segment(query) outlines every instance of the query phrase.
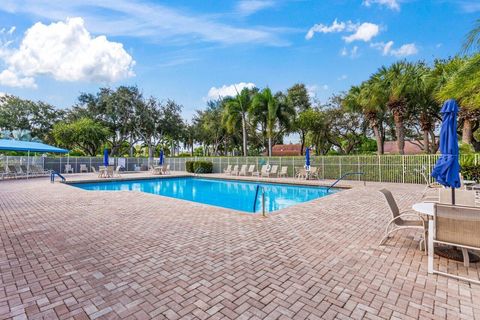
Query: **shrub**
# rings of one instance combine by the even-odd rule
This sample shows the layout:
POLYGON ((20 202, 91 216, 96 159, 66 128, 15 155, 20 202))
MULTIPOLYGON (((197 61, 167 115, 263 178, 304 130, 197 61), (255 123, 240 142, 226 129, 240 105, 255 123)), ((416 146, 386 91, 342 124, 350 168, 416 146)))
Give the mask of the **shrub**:
POLYGON ((461 171, 462 175, 464 179, 469 180, 480 181, 480 166, 470 165, 466 166, 462 166, 461 171))
POLYGON ((193 172, 198 173, 212 173, 213 171, 213 162, 207 161, 197 161, 193 162, 193 172))
POLYGON ((194 171, 194 161, 186 161, 185 163, 186 171, 190 173, 193 173, 194 171))

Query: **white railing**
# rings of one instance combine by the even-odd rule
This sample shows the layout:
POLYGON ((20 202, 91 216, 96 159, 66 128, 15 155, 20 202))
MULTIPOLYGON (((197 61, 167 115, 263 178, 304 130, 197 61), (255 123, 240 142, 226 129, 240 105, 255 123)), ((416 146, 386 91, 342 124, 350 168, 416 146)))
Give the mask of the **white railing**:
MULTIPOLYGON (((337 179, 347 172, 362 172, 365 174, 352 179, 371 181, 403 183, 426 183, 420 171, 424 169, 429 178, 432 169, 439 155, 385 155, 381 156, 371 155, 356 155, 354 156, 311 156, 311 167, 319 167, 319 174, 321 179, 337 179)), ((221 173, 229 165, 249 165, 253 164, 260 168, 262 164, 268 164, 288 167, 288 176, 293 177, 296 169, 303 167, 305 162, 304 157, 267 157, 203 157, 181 158, 166 158, 165 163, 170 165, 171 171, 185 171, 185 161, 212 161, 214 173, 221 173)), ((27 156, 0 156, 0 169, 9 165, 24 165, 33 164, 62 173, 64 172, 66 164, 72 165, 74 172, 79 172, 80 164, 84 164, 89 168, 103 165, 103 158, 99 157, 46 157, 36 156, 28 158, 27 156)), ((117 165, 122 163, 127 171, 142 170, 147 170, 150 164, 148 158, 115 158, 111 158, 111 164, 117 165)), ((479 154, 463 155, 460 158, 461 163, 468 160, 469 164, 478 165, 480 161, 479 154)), ((154 160, 158 163, 158 157, 154 160)))

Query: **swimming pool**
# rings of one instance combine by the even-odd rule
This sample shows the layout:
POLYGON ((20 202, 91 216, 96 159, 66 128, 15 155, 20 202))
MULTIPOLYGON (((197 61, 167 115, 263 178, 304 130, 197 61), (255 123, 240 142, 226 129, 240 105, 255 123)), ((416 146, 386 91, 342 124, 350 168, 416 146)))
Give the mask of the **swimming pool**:
POLYGON ((170 197, 252 213, 262 212, 262 193, 265 193, 265 212, 273 212, 300 203, 323 197, 338 191, 334 189, 327 191, 326 187, 304 186, 233 180, 210 179, 193 177, 173 177, 167 178, 87 183, 72 183, 73 186, 87 190, 96 191, 110 191, 133 190, 170 197))

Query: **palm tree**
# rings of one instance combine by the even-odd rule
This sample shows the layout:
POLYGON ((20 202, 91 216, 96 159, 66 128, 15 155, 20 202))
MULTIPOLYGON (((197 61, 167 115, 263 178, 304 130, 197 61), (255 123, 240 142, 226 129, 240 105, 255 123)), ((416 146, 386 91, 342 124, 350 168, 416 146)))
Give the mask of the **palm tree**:
POLYGON ((287 101, 286 96, 281 93, 279 93, 274 96, 269 88, 265 88, 260 92, 255 95, 251 106, 250 113, 256 126, 259 123, 268 140, 268 154, 270 157, 272 153, 273 141, 276 136, 287 132, 291 127, 291 119, 293 119, 294 113, 294 109, 287 101), (277 133, 274 132, 277 128, 277 133))
POLYGON ((438 102, 442 102, 448 99, 452 98, 457 100, 461 107, 459 116, 460 120, 463 124, 462 137, 463 142, 469 144, 473 144, 477 151, 480 147, 474 138, 473 133, 477 129, 480 116, 480 54, 477 54, 468 59, 456 59, 451 62, 449 75, 444 82, 443 86, 440 87, 435 96, 438 102))
POLYGON ((374 82, 374 78, 364 82, 359 86, 353 86, 344 98, 341 104, 348 110, 362 112, 368 121, 369 125, 373 132, 377 143, 377 153, 380 155, 384 153, 384 144, 383 121, 385 110, 386 100, 386 96, 377 83, 374 82))
POLYGON ((409 100, 412 94, 414 85, 411 80, 415 78, 415 66, 411 63, 401 61, 394 64, 387 68, 382 66, 374 76, 375 80, 388 96, 387 107, 392 113, 396 132, 398 149, 400 154, 404 155, 405 137, 405 124, 404 124, 409 112, 409 100))
POLYGON ((248 154, 247 145, 247 119, 248 111, 251 107, 253 94, 258 90, 251 90, 245 87, 239 94, 237 90, 237 94, 235 98, 227 98, 225 101, 225 109, 223 119, 229 132, 233 133, 238 126, 239 122, 241 123, 242 131, 243 151, 243 155, 245 158, 248 154))
POLYGON ((477 19, 474 24, 474 26, 472 30, 467 34, 465 40, 463 44, 463 50, 465 53, 469 51, 473 48, 477 49, 475 50, 480 50, 480 19, 477 19))

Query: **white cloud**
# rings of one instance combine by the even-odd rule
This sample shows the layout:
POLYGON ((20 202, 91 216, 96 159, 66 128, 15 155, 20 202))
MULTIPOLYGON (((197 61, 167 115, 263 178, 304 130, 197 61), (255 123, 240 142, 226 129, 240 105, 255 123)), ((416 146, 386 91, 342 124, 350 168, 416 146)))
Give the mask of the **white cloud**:
POLYGON ((58 1, 36 0, 2 0, 0 11, 6 11, 13 14, 24 13, 50 21, 55 20, 62 20, 66 17, 79 16, 83 17, 93 34, 106 34, 112 36, 127 36, 147 38, 152 41, 165 43, 169 41, 179 45, 191 46, 193 42, 204 42, 219 43, 228 45, 241 44, 258 44, 279 46, 289 44, 286 40, 281 39, 280 34, 286 29, 278 28, 270 28, 259 26, 237 27, 230 24, 218 21, 216 17, 211 15, 203 15, 174 8, 170 6, 153 2, 124 0, 80 0, 58 1))
POLYGON ((364 0, 362 4, 365 6, 369 7, 373 4, 376 4, 385 6, 389 8, 390 9, 398 11, 400 10, 400 6, 398 1, 396 0, 364 0))
POLYGON ((7 69, 0 72, 0 85, 12 87, 29 88, 36 88, 35 80, 31 77, 18 77, 18 75, 12 71, 7 69))
POLYGON ((59 22, 48 25, 37 23, 27 30, 19 48, 3 52, 2 57, 8 67, 3 73, 3 84, 13 86, 34 86, 34 77, 41 75, 47 75, 61 81, 77 81, 114 82, 134 75, 132 69, 135 63, 133 59, 124 49, 121 43, 108 41, 105 36, 92 37, 85 27, 83 18, 69 18, 64 22, 59 22))
POLYGON ((348 43, 355 41, 361 41, 368 42, 374 37, 378 35, 380 30, 379 26, 375 24, 367 22, 365 22, 360 25, 352 35, 343 37, 344 40, 348 43))
POLYGON ((417 54, 418 52, 418 50, 415 44, 413 43, 409 43, 411 44, 405 44, 400 47, 401 48, 396 49, 392 49, 391 52, 392 55, 398 57, 404 57, 417 54))
POLYGON ((360 24, 349 21, 345 22, 339 22, 336 18, 331 25, 316 24, 309 29, 305 36, 305 39, 310 40, 313 38, 315 33, 321 33, 325 34, 329 33, 354 32, 348 36, 344 36, 343 39, 348 43, 359 40, 367 42, 371 40, 374 37, 378 35, 380 31, 380 27, 377 25, 369 22, 365 22, 360 24))
POLYGON ((313 85, 308 85, 306 86, 307 92, 310 98, 310 99, 314 99, 317 97, 317 93, 322 90, 325 91, 327 91, 331 88, 326 84, 321 85, 311 84, 313 85))
POLYGON ((345 57, 350 56, 348 57, 353 58, 358 57, 358 46, 354 46, 351 50, 345 47, 341 49, 340 55, 345 57))
POLYGON ((239 14, 247 16, 270 7, 273 7, 275 4, 275 2, 270 0, 242 0, 238 3, 237 8, 237 10, 239 14))
POLYGON ((348 76, 344 74, 342 75, 336 79, 340 80, 339 81, 345 80, 349 77, 348 76))
POLYGON ((337 33, 345 31, 356 31, 359 25, 355 24, 350 21, 344 22, 339 22, 336 18, 331 25, 317 24, 316 24, 310 28, 305 36, 306 39, 308 40, 312 39, 315 33, 337 33))
POLYGON ((411 43, 405 44, 401 46, 397 49, 394 48, 394 41, 390 41, 386 43, 381 42, 379 43, 375 43, 371 44, 371 46, 381 51, 382 51, 382 55, 386 56, 391 55, 389 56, 394 56, 398 58, 404 57, 417 54, 418 53, 418 49, 414 43, 411 43))
POLYGON ((257 86, 253 83, 249 83, 241 82, 240 83, 229 85, 222 85, 224 86, 218 88, 216 87, 211 87, 208 93, 206 100, 213 100, 225 97, 232 97, 237 95, 237 92, 239 92, 245 88, 247 88, 251 89, 257 86))

